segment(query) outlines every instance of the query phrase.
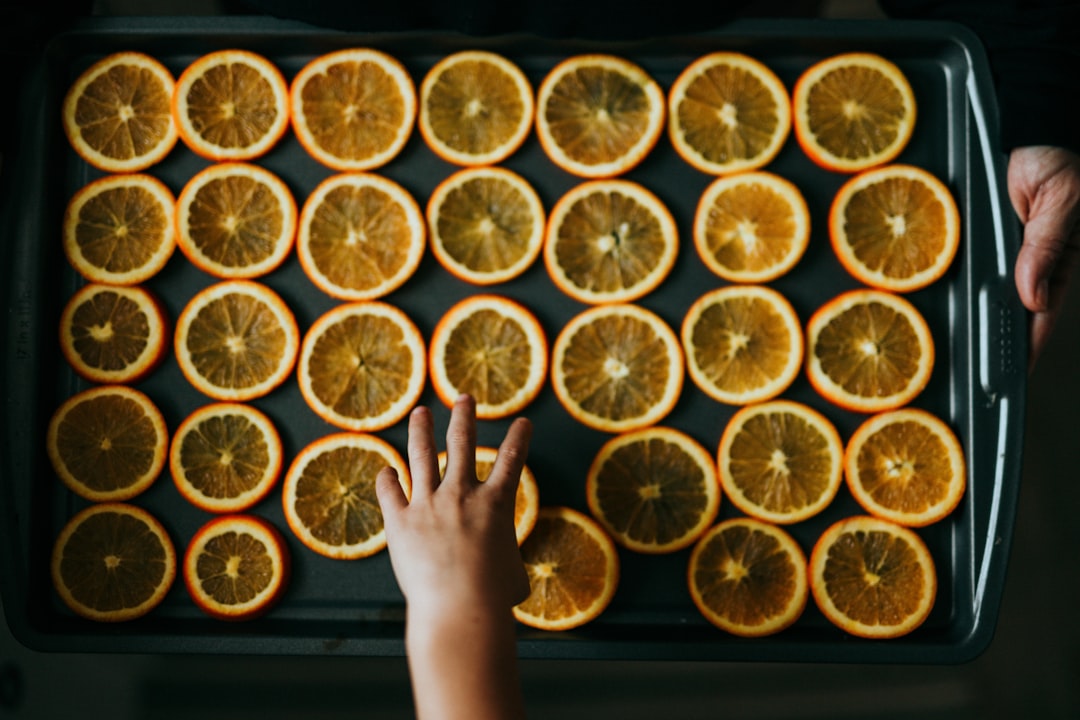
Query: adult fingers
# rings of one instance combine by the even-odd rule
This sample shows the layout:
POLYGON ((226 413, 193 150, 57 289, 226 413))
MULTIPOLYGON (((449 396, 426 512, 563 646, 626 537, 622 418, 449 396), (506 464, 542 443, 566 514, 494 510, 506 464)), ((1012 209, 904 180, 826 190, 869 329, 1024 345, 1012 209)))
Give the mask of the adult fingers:
POLYGON ((377 498, 385 518, 390 520, 409 504, 399 480, 397 471, 390 467, 384 467, 376 476, 375 490, 377 498))
POLYGON ((452 408, 446 435, 447 461, 444 478, 448 482, 456 484, 471 481, 476 483, 476 431, 475 400, 470 396, 463 394, 457 398, 452 408))
POLYGON ((407 450, 412 480, 412 493, 414 498, 428 496, 435 491, 440 481, 432 415, 429 409, 419 405, 410 415, 408 431, 407 450))
POLYGON ((532 422, 525 418, 517 418, 511 425, 498 451, 497 457, 487 482, 493 486, 504 488, 512 494, 516 490, 521 474, 526 462, 533 429, 532 422))

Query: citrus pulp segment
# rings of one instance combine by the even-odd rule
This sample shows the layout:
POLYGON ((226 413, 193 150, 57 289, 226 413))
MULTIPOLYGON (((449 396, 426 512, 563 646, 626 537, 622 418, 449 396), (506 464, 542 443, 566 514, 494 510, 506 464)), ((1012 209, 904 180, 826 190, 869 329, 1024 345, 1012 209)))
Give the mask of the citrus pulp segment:
MULTIPOLYGON (((537 520, 539 509, 539 488, 535 475, 527 465, 522 468, 515 497, 514 516, 515 536, 520 546, 531 532, 537 520)), ((490 475, 498 455, 498 449, 494 447, 478 446, 476 450, 476 469, 477 479, 484 483, 490 475)), ((444 475, 447 462, 447 452, 439 452, 438 459, 440 473, 444 475)))

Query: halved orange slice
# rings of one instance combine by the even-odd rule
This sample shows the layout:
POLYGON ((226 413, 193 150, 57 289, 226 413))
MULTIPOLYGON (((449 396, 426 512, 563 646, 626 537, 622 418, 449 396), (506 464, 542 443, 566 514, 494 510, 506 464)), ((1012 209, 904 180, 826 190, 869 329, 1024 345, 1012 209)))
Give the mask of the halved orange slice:
MULTIPOLYGON (((534 527, 539 513, 539 487, 534 474, 527 465, 522 468, 515 497, 514 519, 515 533, 518 545, 522 544, 534 527)), ((494 466, 499 450, 493 447, 478 446, 476 450, 476 468, 477 478, 481 483, 487 480, 494 466)), ((440 473, 444 473, 447 462, 447 452, 439 452, 438 459, 440 473)))
POLYGON ((68 301, 61 312, 60 329, 60 343, 62 352, 67 361, 80 376, 94 383, 134 383, 146 377, 157 367, 166 354, 167 339, 167 319, 162 305, 149 291, 137 286, 117 286, 92 283, 81 287, 68 301))
POLYGON ((339 305, 319 317, 304 336, 297 371, 300 390, 309 407, 324 420, 343 429, 354 431, 373 431, 387 428, 404 418, 420 398, 426 379, 426 351, 423 338, 413 321, 399 308, 377 301, 339 305))
POLYGON ((663 130, 666 112, 664 93, 658 83, 638 65, 624 58, 606 54, 584 54, 563 59, 546 75, 539 86, 536 113, 536 130, 541 145, 553 163, 562 169, 577 176, 593 178, 610 177, 628 172, 646 157, 655 145, 663 130))
POLYGON ((843 443, 834 425, 821 413, 802 403, 783 400, 775 400, 741 408, 730 419, 721 437, 718 452, 719 478, 724 491, 733 504, 748 515, 775 524, 789 524, 806 520, 822 512, 833 500, 843 480, 843 443))
POLYGON ((715 520, 721 500, 715 462, 709 452, 685 432, 668 427, 654 426, 619 435, 607 441, 594 458, 586 478, 586 498, 591 513, 617 542, 630 550, 650 554, 672 553, 693 544, 715 520))
POLYGON ((773 524, 750 518, 731 518, 709 529, 693 548, 688 565, 688 585, 693 602, 708 621, 725 631, 743 637, 762 637, 775 634, 793 625, 802 616, 809 594, 805 555, 796 541, 787 532, 773 524))
POLYGON ((54 586, 65 605, 81 617, 100 622, 123 622, 142 617, 160 605, 170 590, 176 575, 176 555, 173 543, 164 527, 151 513, 134 505, 109 502, 94 504, 82 510, 67 522, 55 542, 51 560, 51 575, 54 586))
POLYGON ((89 281, 119 285, 133 285, 147 281, 165 267, 175 248, 175 199, 170 189, 159 180, 147 174, 133 173, 107 176, 93 181, 79 190, 68 203, 64 217, 63 240, 65 254, 72 267, 89 281))
POLYGON ((213 164, 191 178, 179 194, 176 212, 178 247, 196 267, 218 278, 253 278, 268 274, 281 265, 292 250, 297 221, 297 206, 289 188, 277 175, 257 165, 225 162, 213 164))
POLYGON ((434 257, 453 275, 473 284, 488 285, 509 281, 525 272, 539 256, 544 241, 545 213, 539 195, 528 181, 512 171, 497 167, 479 167, 461 170, 442 181, 431 194, 426 211, 434 257))
POLYGON ((631 304, 611 304, 590 308, 571 319, 557 337, 553 348, 551 371, 553 388, 559 401, 570 415, 588 427, 611 433, 630 431, 658 423, 674 409, 682 389, 684 374, 683 354, 677 337, 664 320, 650 310, 631 304))
POLYGON ((668 97, 669 136, 676 151, 685 161, 702 172, 719 175, 765 167, 779 152, 791 130, 791 102, 784 84, 768 66, 753 58, 739 52, 713 52, 700 57, 683 70, 672 85, 668 97))
POLYGON ((373 300, 396 290, 412 276, 422 260, 426 244, 426 227, 420 207, 409 192, 393 180, 369 173, 343 173, 326 179, 308 196, 301 211, 297 241, 297 254, 304 272, 315 285, 330 296, 347 301, 373 300))
POLYGON ((871 289, 858 289, 843 293, 823 305, 810 319, 806 332, 807 354, 807 376, 813 386, 824 398, 845 409, 867 413, 894 409, 911 402, 924 388, 932 375, 935 353, 933 338, 926 320, 909 301, 895 294, 871 289))
POLYGON ((52 415, 47 429, 46 442, 48 456, 54 469, 66 487, 81 497, 92 502, 117 502, 131 499, 149 488, 157 479, 165 466, 169 442, 168 429, 163 415, 154 402, 141 391, 123 385, 103 385, 82 391, 63 402, 52 415))
POLYGON ((95 167, 109 173, 139 172, 164 159, 175 146, 178 136, 170 106, 175 84, 172 74, 157 60, 143 53, 125 51, 107 55, 82 72, 66 93, 62 106, 63 127, 71 145, 82 158, 95 167))
POLYGON ((278 294, 263 284, 248 280, 226 280, 198 291, 181 311, 176 324, 174 346, 177 361, 184 376, 197 390, 214 399, 226 401, 243 401, 265 396, 280 385, 290 374, 294 366, 300 342, 299 332, 291 310, 278 294))
POLYGON ((793 307, 781 293, 766 286, 748 285, 730 285, 706 293, 693 303, 684 318, 681 329, 681 341, 689 375, 696 386, 716 401, 734 405, 742 405, 771 399, 786 390, 800 373, 803 356, 803 334, 799 319, 793 307))
POLYGON ((232 621, 250 620, 265 614, 280 600, 288 585, 290 569, 290 556, 283 537, 267 520, 249 515, 229 515, 210 520, 197 531, 187 546, 183 562, 183 575, 188 592, 195 604, 209 615, 218 619, 232 621))
POLYGON ((395 448, 379 437, 360 433, 335 433, 310 442, 295 458, 285 476, 283 488, 284 513, 289 527, 303 544, 317 553, 333 559, 352 560, 372 556, 387 547, 382 513, 375 491, 375 481, 379 471, 388 466, 394 469, 407 497, 411 492, 411 478, 407 465, 395 448))
POLYGON ((876 415, 864 421, 851 436, 846 449, 844 465, 847 484, 855 499, 868 513, 906 526, 921 527, 941 520, 955 509, 964 495, 966 484, 966 466, 962 447, 956 435, 944 421, 927 411, 915 408, 904 408, 876 415))
POLYGON ((398 60, 384 52, 370 48, 351 48, 328 53, 311 60, 295 77, 290 88, 290 105, 294 131, 301 144, 314 159, 335 170, 344 171, 372 170, 391 161, 404 147, 410 137, 417 113, 416 89, 407 70, 398 60))
POLYGON ((816 604, 828 620, 846 632, 861 637, 877 639, 895 638, 908 634, 923 624, 933 608, 937 591, 937 579, 934 561, 924 541, 912 530, 886 520, 871 517, 857 516, 838 521, 824 532, 814 546, 809 563, 810 586, 816 604))
POLYGON ((946 186, 928 171, 909 165, 887 165, 860 173, 846 182, 836 194, 829 215, 830 238, 837 257, 851 275, 865 284, 885 290, 904 293, 924 288, 943 276, 952 263, 960 244, 960 220, 956 201, 946 186))
POLYGON ((916 120, 916 102, 911 86, 903 72, 896 64, 876 54, 858 52, 839 54, 819 61, 804 71, 796 82, 792 95, 794 128, 797 141, 810 159, 825 169, 848 174, 893 161, 909 143, 916 120))
POLYGON ((804 255, 810 239, 810 213, 802 193, 792 182, 772 173, 761 171, 751 171, 718 178, 707 187, 700 198, 694 217, 693 236, 697 253, 705 265, 718 276, 731 282, 758 283, 771 281, 790 271, 804 255))
POLYGON ((670 273, 678 254, 678 230, 673 217, 664 203, 653 193, 640 184, 627 180, 613 179, 588 181, 571 189, 558 200, 550 213, 544 247, 544 258, 550 277, 557 287, 572 298, 590 304, 629 302, 639 299, 658 287, 670 273))
POLYGON ((254 159, 265 154, 276 145, 289 126, 288 86, 280 71, 273 62, 261 55, 246 50, 228 49, 210 52, 196 59, 181 74, 177 80, 172 103, 173 111, 181 139, 196 154, 213 161, 254 159))
POLYGON ((470 166, 493 165, 503 161, 519 148, 531 131, 534 115, 534 103, 532 87, 523 71, 506 57, 489 51, 466 50, 450 54, 435 64, 424 77, 420 87, 419 130, 431 149, 443 159, 459 165, 470 166))

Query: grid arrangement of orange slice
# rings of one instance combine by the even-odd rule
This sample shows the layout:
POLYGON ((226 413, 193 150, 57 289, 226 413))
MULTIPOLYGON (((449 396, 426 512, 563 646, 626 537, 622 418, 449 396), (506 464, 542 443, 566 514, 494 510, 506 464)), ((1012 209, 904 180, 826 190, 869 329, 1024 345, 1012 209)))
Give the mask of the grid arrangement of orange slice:
POLYGON ((182 563, 182 573, 188 593, 197 606, 214 618, 231 621, 251 620, 266 613, 281 599, 288 585, 291 561, 285 539, 268 521, 251 515, 227 515, 209 521, 197 530, 189 542, 182 563))
POLYGON ((181 140, 196 154, 213 161, 236 160, 250 160, 264 155, 274 147, 289 127, 288 85, 277 66, 264 56, 246 50, 229 49, 210 52, 198 58, 186 67, 177 80, 172 100, 172 110, 181 140))
MULTIPOLYGON (((539 486, 533 471, 526 465, 522 469, 515 497, 514 518, 515 534, 519 547, 532 531, 536 523, 540 507, 539 494, 539 486)), ((476 467, 477 479, 484 483, 490 475, 498 455, 498 448, 479 445, 476 450, 476 467)), ((440 474, 444 474, 447 463, 447 454, 444 450, 438 454, 438 465, 440 474)))

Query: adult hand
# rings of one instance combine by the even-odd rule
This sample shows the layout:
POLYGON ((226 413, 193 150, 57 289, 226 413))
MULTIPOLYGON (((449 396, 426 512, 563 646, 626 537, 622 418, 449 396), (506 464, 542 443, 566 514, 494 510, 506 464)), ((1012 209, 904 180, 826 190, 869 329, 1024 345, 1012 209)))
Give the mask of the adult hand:
POLYGON ((1021 302, 1031 313, 1029 366, 1033 366, 1046 345, 1060 311, 1063 299, 1080 252, 1080 156, 1064 148, 1045 146, 1015 148, 1010 155, 1007 177, 1009 196, 1023 226, 1023 241, 1015 265, 1015 282, 1021 302))

